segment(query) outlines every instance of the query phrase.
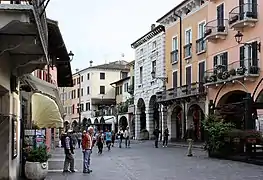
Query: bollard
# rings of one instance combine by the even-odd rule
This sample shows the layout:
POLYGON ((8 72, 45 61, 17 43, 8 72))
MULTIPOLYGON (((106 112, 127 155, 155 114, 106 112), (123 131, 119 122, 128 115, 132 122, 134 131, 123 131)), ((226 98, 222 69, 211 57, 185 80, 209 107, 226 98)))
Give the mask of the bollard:
POLYGON ((192 151, 193 140, 191 139, 187 139, 188 143, 188 152, 187 156, 189 157, 193 156, 192 151))

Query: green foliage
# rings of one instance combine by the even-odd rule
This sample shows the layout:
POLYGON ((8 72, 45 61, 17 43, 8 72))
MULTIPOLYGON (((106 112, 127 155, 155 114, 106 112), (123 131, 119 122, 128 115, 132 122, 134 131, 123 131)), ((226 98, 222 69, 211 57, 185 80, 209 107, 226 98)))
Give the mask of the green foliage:
POLYGON ((220 152, 224 150, 226 143, 224 140, 225 134, 235 127, 234 124, 230 123, 226 123, 219 119, 215 116, 214 115, 210 115, 206 117, 203 123, 204 128, 207 133, 208 137, 205 146, 205 150, 209 151, 210 152, 220 152))
POLYGON ((47 145, 43 145, 41 146, 40 146, 36 148, 28 149, 26 153, 27 153, 27 161, 32 162, 41 162, 39 163, 47 162, 48 160, 51 156, 48 152, 48 150, 46 146, 47 145))

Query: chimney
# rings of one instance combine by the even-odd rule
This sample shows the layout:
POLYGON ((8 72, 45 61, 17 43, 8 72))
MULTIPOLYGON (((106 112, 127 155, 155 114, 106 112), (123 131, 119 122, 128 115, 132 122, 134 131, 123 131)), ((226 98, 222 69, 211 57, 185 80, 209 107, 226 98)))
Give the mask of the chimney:
POLYGON ((155 29, 156 25, 154 24, 151 25, 151 30, 155 29))
POLYGON ((92 67, 93 61, 91 60, 88 62, 90 63, 90 67, 92 67))

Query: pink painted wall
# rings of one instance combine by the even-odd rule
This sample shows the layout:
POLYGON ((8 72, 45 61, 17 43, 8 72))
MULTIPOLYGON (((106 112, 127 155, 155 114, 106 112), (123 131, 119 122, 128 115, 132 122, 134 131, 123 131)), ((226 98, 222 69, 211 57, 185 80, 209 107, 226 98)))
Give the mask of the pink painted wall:
MULTIPOLYGON (((208 42, 207 57, 207 69, 213 69, 213 56, 222 52, 228 51, 228 64, 233 63, 231 62, 239 61, 239 47, 241 46, 236 43, 234 36, 238 32, 228 28, 228 34, 225 40, 218 40, 216 43, 208 42)), ((248 27, 243 29, 243 42, 253 41, 257 40, 259 43, 263 37, 262 29, 263 25, 263 14, 260 13, 263 12, 263 1, 258 1, 258 21, 254 27, 248 27)), ((209 2, 208 13, 208 22, 212 20, 216 19, 217 6, 224 2, 225 8, 225 19, 229 19, 229 12, 235 7, 239 6, 239 0, 229 0, 225 1, 219 0, 215 0, 215 2, 209 2)), ((244 90, 241 86, 237 84, 231 84, 233 85, 228 85, 221 91, 219 95, 218 100, 226 93, 230 91, 237 90, 244 90)), ((253 93, 256 86, 263 75, 261 70, 260 78, 259 76, 254 82, 245 82, 246 87, 248 88, 249 92, 253 93)), ((220 86, 218 87, 209 88, 208 97, 210 99, 214 99, 218 90, 220 86)), ((261 63, 263 57, 263 53, 259 54, 259 65, 262 70, 263 68, 263 63, 261 63)), ((263 87, 262 85, 261 85, 255 97, 257 97, 257 95, 263 87)), ((262 52, 262 47, 261 50, 262 52)))

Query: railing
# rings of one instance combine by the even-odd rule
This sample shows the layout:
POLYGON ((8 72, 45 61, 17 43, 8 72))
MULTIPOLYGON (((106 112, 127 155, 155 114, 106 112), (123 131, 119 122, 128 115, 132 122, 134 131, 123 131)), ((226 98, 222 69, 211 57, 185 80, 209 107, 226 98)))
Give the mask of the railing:
POLYGON ((184 46, 184 58, 187 58, 192 56, 192 43, 190 43, 184 46))
POLYGON ((196 53, 198 53, 202 52, 206 50, 206 42, 204 38, 199 38, 201 39, 196 40, 196 53))
POLYGON ((170 55, 171 61, 171 63, 175 63, 178 62, 178 50, 174 50, 170 53, 171 57, 170 55))
POLYGON ((229 12, 229 24, 232 24, 238 21, 243 20, 246 18, 256 19, 258 18, 257 7, 258 5, 255 3, 248 3, 241 5, 234 8, 229 12))
POLYGON ((207 23, 206 22, 205 29, 205 37, 211 34, 224 33, 224 32, 227 33, 228 31, 228 26, 227 28, 228 20, 226 19, 216 19, 211 21, 207 23))
POLYGON ((240 60, 227 65, 218 65, 212 69, 206 71, 204 79, 205 83, 211 83, 220 81, 224 81, 237 78, 241 76, 255 76, 259 75, 260 71, 258 64, 259 59, 255 60, 248 58, 248 59, 240 60))
POLYGON ((196 83, 192 83, 189 85, 183 85, 182 87, 172 88, 165 91, 159 92, 156 93, 157 99, 157 101, 171 100, 179 98, 187 97, 192 96, 204 94, 206 93, 204 85, 204 83, 200 82, 194 82, 196 83))
POLYGON ((28 5, 32 5, 32 0, 1 0, 0 3, 1 4, 17 4, 28 5))

